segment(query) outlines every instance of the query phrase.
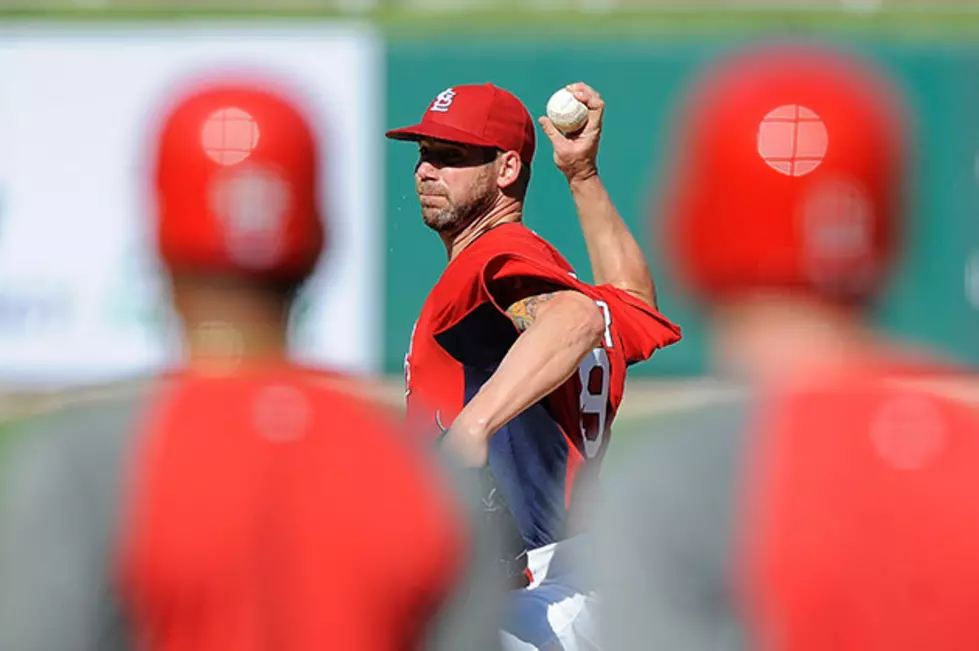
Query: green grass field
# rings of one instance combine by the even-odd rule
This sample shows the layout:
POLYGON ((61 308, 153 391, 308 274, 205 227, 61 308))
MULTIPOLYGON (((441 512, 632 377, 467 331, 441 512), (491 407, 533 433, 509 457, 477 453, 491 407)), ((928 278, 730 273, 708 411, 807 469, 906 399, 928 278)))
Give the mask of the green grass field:
POLYGON ((491 10, 427 10, 386 7, 360 12, 311 9, 303 2, 290 9, 285 1, 273 10, 251 8, 221 9, 188 4, 163 8, 158 5, 133 6, 123 2, 103 8, 80 8, 66 1, 41 8, 33 4, 18 8, 9 3, 0 8, 0 22, 48 20, 175 22, 230 19, 272 21, 300 19, 325 21, 352 19, 368 21, 384 31, 387 38, 404 39, 481 34, 521 38, 548 39, 566 38, 571 34, 586 35, 590 38, 655 37, 662 39, 721 32, 736 34, 785 33, 876 36, 895 39, 958 40, 974 41, 979 34, 979 5, 947 7, 927 6, 862 10, 854 9, 801 7, 797 8, 721 9, 701 2, 692 8, 688 5, 619 8, 614 10, 580 11, 533 9, 520 0, 502 0, 491 10))

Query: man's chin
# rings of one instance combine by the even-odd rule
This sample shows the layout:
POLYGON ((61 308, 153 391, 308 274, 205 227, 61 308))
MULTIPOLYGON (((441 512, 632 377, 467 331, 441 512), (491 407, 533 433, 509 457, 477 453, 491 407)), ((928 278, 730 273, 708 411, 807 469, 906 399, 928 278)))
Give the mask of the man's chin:
POLYGON ((458 221, 454 216, 450 216, 440 213, 430 213, 423 210, 422 215, 423 221, 428 228, 441 234, 451 233, 458 229, 458 221))

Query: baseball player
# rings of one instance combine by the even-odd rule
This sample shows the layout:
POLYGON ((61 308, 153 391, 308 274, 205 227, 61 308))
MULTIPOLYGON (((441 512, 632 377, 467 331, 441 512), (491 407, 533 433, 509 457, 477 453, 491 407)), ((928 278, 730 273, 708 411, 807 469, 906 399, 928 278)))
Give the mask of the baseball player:
POLYGON ((974 408, 948 392, 953 368, 913 355, 882 338, 863 322, 898 253, 907 146, 901 101, 877 71, 850 56, 821 47, 765 46, 725 60, 700 79, 681 110, 686 117, 674 144, 675 168, 663 213, 676 271, 708 309, 717 365, 738 387, 710 406, 659 417, 607 484, 606 500, 595 527, 597 544, 587 559, 602 590, 597 624, 607 648, 624 651, 653 648, 800 651, 827 649, 964 651, 979 646, 977 573, 979 416, 974 408))
POLYGON ((427 298, 414 328, 405 364, 409 417, 444 432, 444 443, 476 467, 487 466, 516 523, 527 558, 530 586, 517 592, 504 636, 510 648, 578 648, 573 626, 591 592, 561 560, 583 531, 575 517, 578 490, 596 475, 609 442, 609 429, 621 401, 628 366, 679 340, 681 331, 656 310, 647 264, 601 184, 595 164, 603 107, 600 96, 584 84, 573 85, 577 97, 590 108, 589 124, 574 138, 561 134, 543 117, 542 124, 555 146, 555 161, 567 176, 587 239, 598 286, 581 283, 569 263, 551 246, 523 224, 523 208, 535 147, 535 125, 525 106, 514 95, 491 84, 454 86, 440 93, 425 111, 419 124, 387 132, 388 138, 417 142, 419 156, 414 178, 424 223, 438 234, 445 247, 449 264, 427 298))
POLYGON ((72 407, 43 418, 30 428, 5 476, 0 534, 0 647, 6 651, 143 649, 157 651, 497 649, 504 587, 496 572, 497 551, 475 508, 479 496, 450 467, 436 464, 430 449, 415 449, 356 381, 341 375, 309 371, 287 361, 286 322, 291 300, 320 257, 325 235, 318 207, 319 153, 311 126, 299 105, 278 89, 232 83, 203 86, 177 101, 164 120, 156 157, 155 184, 159 251, 172 281, 174 305, 182 320, 190 361, 157 392, 72 407))

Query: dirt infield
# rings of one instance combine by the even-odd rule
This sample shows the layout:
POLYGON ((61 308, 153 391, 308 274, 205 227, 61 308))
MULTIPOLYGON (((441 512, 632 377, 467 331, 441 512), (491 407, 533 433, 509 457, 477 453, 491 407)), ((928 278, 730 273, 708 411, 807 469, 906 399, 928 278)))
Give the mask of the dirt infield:
MULTIPOLYGON (((620 415, 625 418, 659 412, 690 408, 720 400, 731 394, 731 390, 712 380, 696 378, 688 380, 630 380, 620 415)), ((104 398, 121 397, 152 389, 157 382, 144 380, 135 380, 126 382, 107 385, 26 392, 0 388, 0 422, 6 422, 42 413, 74 404, 85 403, 104 398)), ((367 393, 396 408, 400 408, 403 403, 403 382, 400 376, 369 384, 365 388, 367 393)))

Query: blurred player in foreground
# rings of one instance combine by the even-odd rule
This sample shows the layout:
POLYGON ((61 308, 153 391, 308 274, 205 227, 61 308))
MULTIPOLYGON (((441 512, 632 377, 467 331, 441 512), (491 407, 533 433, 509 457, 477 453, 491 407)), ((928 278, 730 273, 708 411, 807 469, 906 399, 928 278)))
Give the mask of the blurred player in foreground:
POLYGON ((498 617, 504 582, 495 578, 496 550, 471 549, 470 542, 490 548, 492 538, 468 517, 462 494, 431 456, 411 448, 379 407, 358 396, 362 389, 350 378, 305 370, 287 361, 286 322, 292 297, 319 259, 325 236, 317 206, 319 161, 313 132, 298 106, 277 93, 252 86, 214 85, 184 97, 166 117, 159 145, 155 182, 159 206, 158 241, 172 280, 174 305, 183 322, 190 360, 160 393, 68 409, 37 422, 10 470, 0 531, 0 647, 6 651, 138 649, 176 651, 491 649, 499 647, 498 617))
POLYGON ((545 117, 540 122, 554 145, 555 162, 568 179, 586 238, 597 287, 579 281, 570 265, 554 248, 521 223, 535 147, 535 125, 525 106, 512 94, 491 84, 455 86, 437 95, 418 124, 386 133, 389 138, 418 142, 415 182, 425 224, 438 233, 446 249, 449 264, 425 302, 415 326, 405 364, 409 416, 413 422, 427 422, 446 432, 445 443, 476 467, 488 466, 516 523, 527 558, 530 586, 516 594, 505 637, 513 648, 577 648, 574 625, 591 591, 557 560, 572 537, 583 531, 573 519, 578 488, 596 474, 608 444, 609 428, 621 401, 628 364, 648 359, 655 350, 679 341, 680 331, 656 310, 652 281, 643 254, 614 207, 599 178, 596 163, 604 105, 599 95, 585 84, 573 84, 574 94, 589 107, 589 120, 581 132, 570 137, 558 132, 545 117))
POLYGON ((946 369, 885 341, 864 322, 897 254, 907 156, 901 103, 876 72, 841 54, 816 48, 768 47, 728 59, 703 78, 681 112, 686 118, 674 150, 678 158, 664 215, 677 270, 708 309, 718 367, 740 381, 742 393, 695 412, 660 417, 609 480, 592 560, 603 593, 599 625, 609 649, 764 650, 954 651, 979 648, 979 510, 979 424, 976 410, 936 390, 946 369))

